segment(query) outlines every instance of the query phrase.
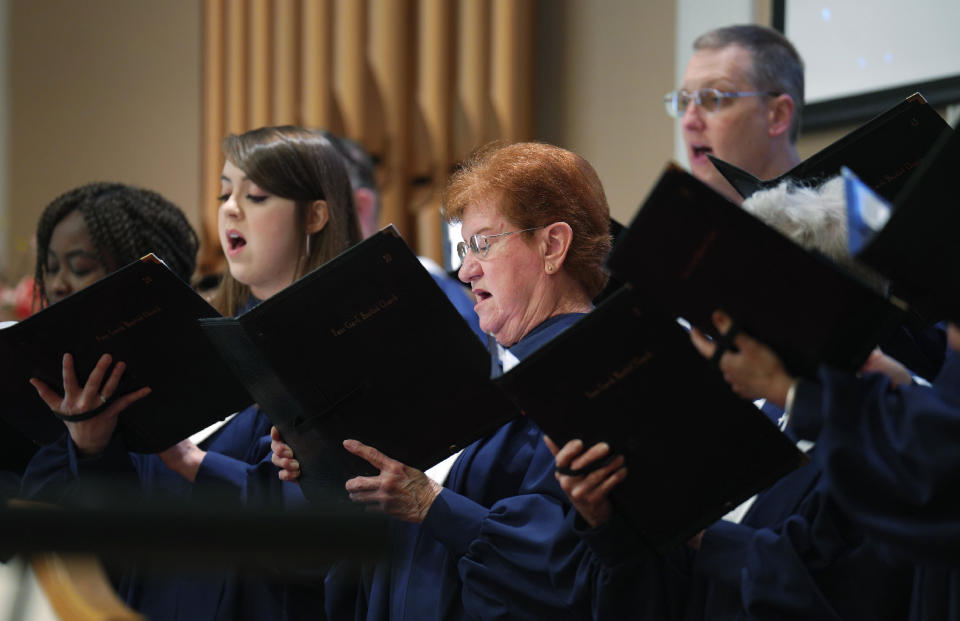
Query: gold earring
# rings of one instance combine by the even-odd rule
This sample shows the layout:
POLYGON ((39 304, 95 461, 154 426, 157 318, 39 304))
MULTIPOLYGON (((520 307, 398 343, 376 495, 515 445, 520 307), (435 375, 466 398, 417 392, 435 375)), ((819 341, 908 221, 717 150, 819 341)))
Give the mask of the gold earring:
POLYGON ((546 267, 546 271, 548 272, 552 272, 553 270, 553 265, 549 264, 546 267))

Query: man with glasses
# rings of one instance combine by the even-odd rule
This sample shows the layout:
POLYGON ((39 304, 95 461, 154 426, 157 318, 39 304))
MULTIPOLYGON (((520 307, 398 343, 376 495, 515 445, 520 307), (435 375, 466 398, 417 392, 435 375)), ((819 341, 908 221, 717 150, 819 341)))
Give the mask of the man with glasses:
MULTIPOLYGON (((563 475, 560 480, 580 512, 587 518, 574 524, 593 553, 589 565, 594 581, 594 620, 631 618, 631 612, 660 603, 684 619, 768 618, 773 619, 907 619, 912 576, 910 565, 892 557, 837 511, 836 504, 821 482, 820 464, 816 459, 787 475, 686 543, 695 553, 672 549, 659 556, 637 542, 636 536, 611 515, 609 498, 594 491, 613 480, 563 475)), ((681 89, 664 97, 667 111, 681 120, 693 175, 739 203, 742 199, 706 158, 709 153, 764 179, 782 175, 800 162, 795 146, 803 95, 803 65, 793 46, 777 32, 763 27, 748 25, 722 28, 702 35, 694 44, 695 53, 688 64, 681 89)), ((584 452, 566 446, 556 464, 564 468, 584 452)), ((777 408, 763 408, 775 422, 783 412, 777 408)), ((577 463, 580 469, 592 462, 588 460, 577 463)))
POLYGON ((736 25, 713 30, 697 38, 693 45, 695 51, 686 68, 681 88, 664 96, 667 113, 680 120, 692 174, 737 203, 743 199, 708 160, 708 154, 735 165, 761 179, 775 178, 801 162, 795 147, 804 90, 803 63, 794 46, 779 33, 769 28, 753 25, 736 25))

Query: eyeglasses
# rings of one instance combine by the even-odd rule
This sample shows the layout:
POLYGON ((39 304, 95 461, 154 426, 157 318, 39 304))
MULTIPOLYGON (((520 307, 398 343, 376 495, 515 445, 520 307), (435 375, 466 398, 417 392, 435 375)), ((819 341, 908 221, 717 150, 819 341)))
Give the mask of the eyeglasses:
POLYGON ((711 88, 704 88, 696 91, 676 90, 665 95, 663 99, 667 114, 674 118, 680 118, 687 109, 691 101, 707 113, 714 113, 722 106, 725 99, 753 96, 776 96, 781 93, 770 91, 756 91, 726 92, 711 88))
POLYGON ((476 234, 470 236, 466 242, 462 241, 457 244, 457 254, 462 262, 467 254, 468 249, 473 252, 476 256, 483 257, 487 255, 490 247, 489 240, 514 234, 536 230, 544 228, 546 225, 492 235, 476 234))

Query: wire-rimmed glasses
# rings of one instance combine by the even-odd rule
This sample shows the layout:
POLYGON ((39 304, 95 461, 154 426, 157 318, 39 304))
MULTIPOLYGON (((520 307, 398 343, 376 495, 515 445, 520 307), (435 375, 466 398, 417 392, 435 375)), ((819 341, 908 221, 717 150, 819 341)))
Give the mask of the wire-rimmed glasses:
POLYGON ((490 235, 480 234, 475 234, 471 236, 465 241, 458 242, 456 247, 458 256, 462 262, 465 258, 468 250, 472 251, 477 257, 485 257, 489 251, 490 245, 489 240, 514 234, 536 230, 543 228, 545 225, 536 227, 490 235))
POLYGON ((723 104, 724 100, 728 99, 752 96, 776 96, 780 94, 772 91, 749 91, 731 92, 723 91, 713 88, 704 88, 694 91, 676 90, 666 94, 663 99, 667 114, 674 118, 680 118, 687 109, 691 101, 707 113, 716 112, 723 104))

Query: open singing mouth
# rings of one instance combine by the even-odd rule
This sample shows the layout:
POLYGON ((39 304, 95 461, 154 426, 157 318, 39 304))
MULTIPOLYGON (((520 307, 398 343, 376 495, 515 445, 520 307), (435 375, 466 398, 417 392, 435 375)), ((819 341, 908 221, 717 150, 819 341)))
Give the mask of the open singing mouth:
POLYGON ((244 237, 235 231, 229 231, 227 234, 227 239, 229 246, 230 250, 236 250, 246 245, 246 241, 244 237))

